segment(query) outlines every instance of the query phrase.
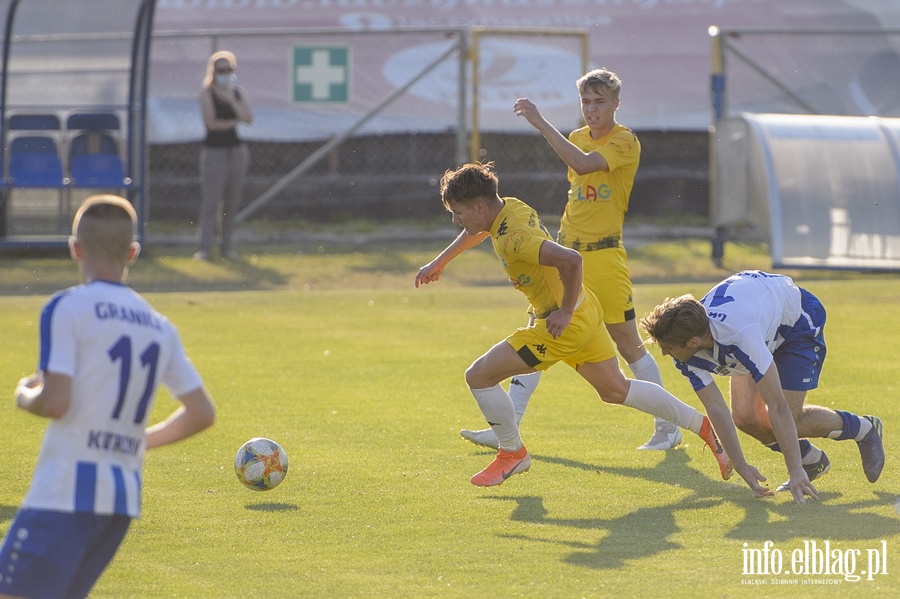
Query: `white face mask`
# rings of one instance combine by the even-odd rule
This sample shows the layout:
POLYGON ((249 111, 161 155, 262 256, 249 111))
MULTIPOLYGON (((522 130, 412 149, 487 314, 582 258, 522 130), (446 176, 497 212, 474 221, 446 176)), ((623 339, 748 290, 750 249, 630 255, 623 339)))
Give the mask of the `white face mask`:
POLYGON ((230 84, 234 84, 237 78, 235 74, 216 74, 214 78, 215 83, 222 86, 226 86, 230 84))

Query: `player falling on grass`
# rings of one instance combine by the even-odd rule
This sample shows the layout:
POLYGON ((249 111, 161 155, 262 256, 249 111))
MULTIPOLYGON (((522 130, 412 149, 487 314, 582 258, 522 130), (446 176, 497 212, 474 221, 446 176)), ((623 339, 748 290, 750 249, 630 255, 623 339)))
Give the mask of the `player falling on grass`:
POLYGON ((55 294, 44 307, 40 319, 40 349, 37 373, 20 380, 14 395, 18 407, 51 420, 46 430, 30 487, 0 549, 0 597, 69 598, 86 597, 118 549, 133 519, 140 516, 144 450, 176 442, 211 426, 216 412, 197 372, 185 354, 175 327, 125 283, 128 270, 141 249, 135 238, 137 217, 131 204, 119 196, 101 195, 88 198, 75 215, 69 250, 79 265, 83 284, 55 294), (163 383, 182 404, 167 420, 145 429, 158 383, 163 383))
MULTIPOLYGON (((567 363, 592 385, 604 402, 628 406, 673 422, 698 434, 713 451, 724 479, 731 477, 731 466, 707 418, 654 383, 625 378, 619 368, 613 343, 602 321, 602 309, 593 293, 582 285, 582 257, 578 252, 555 243, 532 208, 516 198, 498 196, 498 180, 490 164, 469 164, 445 172, 440 183, 441 198, 454 223, 464 228, 458 237, 432 261, 417 272, 415 287, 439 280, 444 269, 456 257, 491 236, 495 251, 512 283, 529 301, 533 322, 500 342, 472 363, 465 373, 466 382, 498 441, 498 453, 490 465, 472 477, 471 482, 479 486, 501 485, 509 476, 529 470, 531 458, 522 441, 513 402, 499 383, 509 377, 545 370, 560 360, 567 363)), ((766 491, 754 480, 750 485, 758 492, 766 491)))
POLYGON ((870 483, 878 480, 884 466, 885 456, 882 440, 882 421, 875 416, 864 416, 805 403, 806 393, 817 387, 826 352, 823 333, 826 317, 825 309, 814 295, 796 285, 789 277, 758 271, 743 271, 724 280, 714 287, 699 301, 689 295, 666 300, 641 321, 642 326, 658 345, 664 355, 671 355, 680 371, 688 378, 703 404, 736 468, 741 457, 737 436, 730 422, 771 449, 783 453, 791 479, 777 488, 789 491, 802 503, 803 492, 813 488, 808 484, 828 472, 831 464, 826 454, 805 438, 812 437, 857 441, 864 472, 870 483), (730 377, 731 416, 711 373, 730 377))
MULTIPOLYGON (((559 244, 578 251, 583 257, 584 285, 596 295, 602 307, 604 324, 615 343, 618 352, 627 363, 635 378, 662 385, 661 373, 653 357, 646 349, 638 332, 626 253, 623 243, 623 223, 642 147, 633 131, 615 121, 621 87, 619 76, 606 69, 595 69, 576 80, 585 126, 573 131, 567 139, 543 117, 535 105, 525 97, 517 100, 514 106, 515 113, 526 118, 544 137, 567 166, 570 188, 558 238, 559 244)), ((656 418, 653 436, 638 449, 665 450, 677 446, 682 438, 679 428, 664 419, 656 418)), ((538 373, 516 377, 510 381, 509 390, 520 421, 540 378, 538 373)), ((496 438, 491 429, 472 431, 463 429, 460 435, 474 443, 496 448, 496 438)))

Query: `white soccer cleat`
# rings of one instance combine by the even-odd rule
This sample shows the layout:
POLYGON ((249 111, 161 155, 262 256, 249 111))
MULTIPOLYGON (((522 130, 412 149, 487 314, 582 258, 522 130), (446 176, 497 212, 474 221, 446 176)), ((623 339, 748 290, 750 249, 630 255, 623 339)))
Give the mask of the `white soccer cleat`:
POLYGON ((461 436, 466 440, 474 444, 484 447, 495 449, 499 449, 499 442, 497 437, 492 428, 487 428, 489 429, 477 430, 462 429, 460 432, 461 436))
MULTIPOLYGON (((816 463, 807 465, 802 465, 807 474, 810 482, 819 479, 828 473, 830 469, 830 461, 823 450, 820 458, 816 463)), ((790 479, 781 484, 776 489, 778 492, 790 490, 790 479)))
POLYGON ((679 427, 675 424, 663 421, 662 423, 658 423, 652 437, 644 444, 638 447, 639 450, 666 450, 674 448, 682 442, 682 435, 679 427))

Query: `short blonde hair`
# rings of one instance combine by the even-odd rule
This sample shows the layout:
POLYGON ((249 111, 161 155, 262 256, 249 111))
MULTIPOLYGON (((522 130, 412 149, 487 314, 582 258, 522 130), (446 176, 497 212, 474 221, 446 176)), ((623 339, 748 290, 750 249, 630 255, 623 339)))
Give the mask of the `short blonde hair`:
POLYGON ((121 196, 109 194, 99 194, 88 197, 79 208, 73 220, 72 234, 87 254, 105 259, 127 261, 132 245, 136 241, 137 225, 136 211, 130 202, 121 196))
POLYGON ((617 74, 605 68, 599 68, 590 71, 579 78, 576 82, 577 89, 581 95, 586 91, 591 91, 598 92, 605 91, 614 99, 618 99, 623 84, 617 74))

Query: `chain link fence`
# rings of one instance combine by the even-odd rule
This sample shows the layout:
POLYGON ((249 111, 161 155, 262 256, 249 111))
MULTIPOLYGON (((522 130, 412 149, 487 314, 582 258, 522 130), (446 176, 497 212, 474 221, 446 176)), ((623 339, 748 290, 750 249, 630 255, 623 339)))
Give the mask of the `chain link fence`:
MULTIPOLYGON (((579 30, 480 30, 473 50, 472 33, 446 30, 402 34, 329 32, 209 33, 158 35, 154 38, 149 111, 150 163, 149 188, 151 228, 153 220, 195 219, 200 197, 198 166, 202 125, 197 98, 208 55, 219 48, 237 54, 239 83, 246 88, 257 118, 252 126, 240 129, 251 150, 251 167, 245 191, 245 208, 280 182, 284 186, 247 218, 328 221, 350 219, 399 219, 442 215, 436 184, 444 171, 468 160, 494 161, 501 180, 501 194, 520 196, 548 216, 562 214, 567 188, 565 166, 542 137, 526 121, 513 115, 512 106, 518 97, 530 97, 564 134, 582 125, 575 81, 586 69, 586 41, 579 30), (366 56, 367 73, 354 73, 350 88, 354 99, 341 103, 285 103, 286 86, 272 80, 272 73, 287 70, 286 57, 294 47, 348 47, 351 58, 366 56), (369 119, 293 180, 282 180, 334 138, 353 128, 363 118, 369 119), (400 89, 419 72, 421 79, 406 89, 400 89), (390 103, 378 107, 391 93, 397 94, 390 103), (465 56, 452 48, 462 42, 465 56), (448 56, 436 64, 441 51, 448 56)), ((640 133, 646 157, 635 186, 633 205, 638 212, 653 213, 673 206, 653 199, 657 196, 674 197, 678 208, 706 214, 707 136, 705 132, 640 133), (681 146, 675 152, 656 145, 668 136, 681 146)))

